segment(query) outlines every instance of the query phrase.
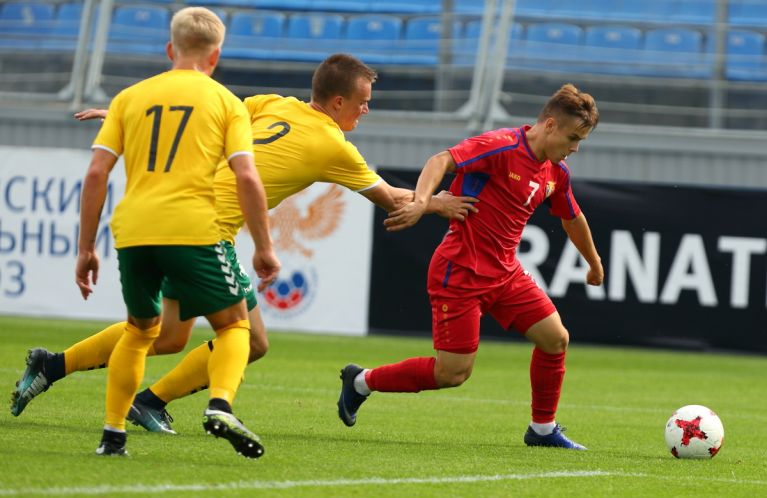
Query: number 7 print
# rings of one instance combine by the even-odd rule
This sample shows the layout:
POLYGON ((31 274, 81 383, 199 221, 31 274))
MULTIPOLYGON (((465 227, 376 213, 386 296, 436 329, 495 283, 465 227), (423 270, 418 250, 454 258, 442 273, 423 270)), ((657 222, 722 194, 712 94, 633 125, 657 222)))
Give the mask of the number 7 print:
POLYGON ((527 207, 530 203, 533 197, 540 187, 540 184, 531 180, 530 182, 529 180, 529 186, 532 187, 532 191, 523 205, 527 207))

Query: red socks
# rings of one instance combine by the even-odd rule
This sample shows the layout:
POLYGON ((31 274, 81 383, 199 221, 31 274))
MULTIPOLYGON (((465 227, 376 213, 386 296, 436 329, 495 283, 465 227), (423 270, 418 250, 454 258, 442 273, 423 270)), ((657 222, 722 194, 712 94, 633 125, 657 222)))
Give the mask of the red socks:
POLYGON ((565 372, 565 357, 566 353, 548 354, 534 347, 530 367, 530 375, 532 391, 532 421, 536 423, 548 423, 554 421, 565 372))
POLYGON ((386 365, 375 368, 366 372, 365 380, 368 386, 372 391, 391 392, 418 392, 424 390, 436 390, 437 386, 434 374, 435 357, 416 357, 394 364, 386 365))

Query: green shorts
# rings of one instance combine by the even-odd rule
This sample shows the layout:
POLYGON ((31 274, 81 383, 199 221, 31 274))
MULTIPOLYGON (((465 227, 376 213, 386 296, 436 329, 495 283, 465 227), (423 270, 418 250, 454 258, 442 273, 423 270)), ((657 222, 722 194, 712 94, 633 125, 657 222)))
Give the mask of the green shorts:
MULTIPOLYGON (((248 274, 239 261, 233 244, 227 241, 222 241, 221 244, 224 247, 227 260, 231 266, 236 279, 238 283, 243 291, 246 300, 248 311, 256 307, 257 303, 256 294, 250 278, 248 274)), ((168 281, 168 279, 164 279, 161 287, 163 297, 179 301, 179 292, 175 289, 173 284, 168 281)))
POLYGON ((243 300, 245 294, 236 277, 236 272, 228 260, 224 246, 220 243, 214 245, 204 246, 138 246, 118 249, 118 261, 123 297, 130 315, 139 318, 147 318, 159 316, 161 311, 161 288, 165 278, 173 287, 180 304, 180 320, 186 320, 193 317, 208 315, 222 310, 243 300))

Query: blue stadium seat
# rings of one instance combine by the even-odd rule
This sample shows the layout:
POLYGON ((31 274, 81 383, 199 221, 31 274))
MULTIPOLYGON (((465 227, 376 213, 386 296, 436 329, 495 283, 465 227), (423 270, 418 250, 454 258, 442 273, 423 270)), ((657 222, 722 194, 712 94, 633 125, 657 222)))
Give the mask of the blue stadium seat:
POLYGON ((50 4, 30 2, 8 2, 0 5, 0 47, 9 49, 34 50, 51 30, 54 22, 54 6, 50 4))
POLYGON ((580 58, 587 62, 582 69, 588 72, 614 74, 635 74, 644 60, 641 48, 642 33, 638 28, 626 26, 598 26, 587 27, 584 38, 584 43, 580 58))
POLYGON ((646 31, 643 54, 644 62, 637 74, 652 76, 666 77, 709 78, 713 73, 713 54, 705 49, 702 35, 698 30, 681 28, 662 28, 646 31))
MULTIPOLYGON (((465 23, 463 32, 453 46, 453 63, 459 65, 473 65, 476 60, 477 51, 479 46, 479 39, 481 32, 481 19, 473 19, 465 23)), ((519 23, 512 24, 512 31, 509 40, 509 45, 507 49, 507 57, 518 57, 520 52, 519 42, 524 39, 524 27, 519 23)))
POLYGON ((284 41, 286 18, 285 14, 278 12, 261 11, 256 10, 252 11, 239 11, 232 13, 228 28, 226 41, 221 55, 226 58, 267 59, 275 59, 274 51, 279 49, 284 41))
MULTIPOLYGON (((395 47, 391 62, 395 64, 407 64, 436 65, 439 59, 439 50, 442 37, 442 18, 438 16, 429 16, 427 17, 414 17, 409 19, 405 26, 403 39, 395 47)), ((452 24, 452 31, 449 40, 454 45, 461 35, 462 24, 455 20, 452 24)))
POLYGON ((441 1, 429 0, 369 0, 368 5, 368 12, 373 13, 385 13, 414 15, 423 14, 435 14, 441 12, 441 1))
POLYGON ((348 50, 348 46, 344 40, 344 17, 338 14, 316 13, 293 14, 289 17, 287 27, 287 36, 279 50, 275 53, 275 57, 284 60, 311 62, 320 62, 333 53, 348 50))
MULTIPOLYGON (((196 5, 208 7, 257 7, 255 0, 186 0, 185 4, 192 5, 196 5)), ((166 2, 169 0, 165 0, 166 2)))
POLYGON ((675 0, 672 4, 668 20, 674 22, 702 24, 709 25, 714 23, 716 16, 716 4, 717 0, 675 0))
POLYGON ((400 17, 385 15, 360 15, 350 17, 347 22, 346 40, 353 53, 367 63, 376 64, 386 64, 390 62, 391 53, 401 39, 403 21, 400 17), (358 46, 361 50, 356 50, 358 46))
MULTIPOLYGON (((555 16, 559 17, 552 5, 558 0, 516 0, 514 14, 518 16, 529 17, 548 17, 555 16)), ((485 5, 485 0, 454 0, 454 13, 469 16, 480 16, 484 13, 485 5)), ((496 2, 496 13, 500 13, 501 9, 501 2, 496 2)))
MULTIPOLYGON (((52 29, 46 39, 42 41, 40 46, 42 49, 56 51, 70 51, 75 49, 80 27, 80 23, 83 9, 83 5, 80 1, 61 4, 58 8, 52 29)), ((92 15, 92 27, 91 42, 96 28, 96 21, 98 18, 98 8, 97 6, 92 15)))
POLYGON ((140 6, 122 6, 115 8, 110 28, 107 51, 114 53, 149 54, 161 55, 165 53, 165 44, 170 38, 169 28, 170 18, 170 13, 168 9, 160 6, 144 5, 140 6))
POLYGON ((457 42, 453 47, 453 63, 459 65, 472 65, 475 63, 477 50, 478 50, 479 38, 481 31, 481 19, 473 19, 465 23, 462 33, 458 34, 457 42))
POLYGON ((599 0, 602 17, 596 19, 604 19, 624 21, 662 21, 667 20, 671 12, 673 4, 679 0, 619 0, 617 1, 599 0))
POLYGON ((583 31, 579 26, 565 23, 540 23, 527 26, 524 42, 519 46, 522 50, 522 66, 535 69, 559 71, 575 69, 575 63, 582 51, 583 31))
POLYGON ((560 17, 555 6, 558 0, 517 0, 515 7, 515 15, 519 16, 547 18, 554 16, 560 17))
POLYGON ((611 2, 611 0, 583 0, 576 2, 565 0, 547 0, 543 7, 533 0, 528 0, 528 3, 534 3, 536 10, 532 13, 537 17, 562 19, 562 22, 571 22, 574 20, 599 20, 603 21, 611 15, 615 7, 605 6, 609 3, 618 4, 621 2, 611 2))
POLYGON ((729 8, 729 22, 733 25, 758 27, 762 28, 767 25, 767 3, 763 0, 731 0, 729 8))
POLYGON ((481 16, 484 10, 485 4, 484 0, 454 0, 454 12, 460 14, 476 16, 481 16))
POLYGON ((767 81, 767 51, 765 47, 765 34, 743 30, 729 32, 727 37, 725 74, 728 79, 742 81, 767 81))
POLYGON ((308 9, 313 11, 328 12, 363 13, 368 12, 370 3, 370 0, 311 0, 307 8, 308 9))

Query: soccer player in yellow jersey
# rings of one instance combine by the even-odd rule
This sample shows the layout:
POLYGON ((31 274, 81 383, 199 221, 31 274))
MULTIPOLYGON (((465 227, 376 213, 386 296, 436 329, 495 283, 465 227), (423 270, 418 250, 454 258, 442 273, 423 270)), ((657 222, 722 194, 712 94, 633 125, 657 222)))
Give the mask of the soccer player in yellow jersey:
MULTIPOLYGON (((255 161, 266 192, 268 207, 274 207, 284 199, 316 182, 337 183, 359 193, 389 212, 403 206, 412 200, 414 191, 391 186, 369 167, 354 145, 346 140, 343 133, 354 129, 362 115, 367 114, 376 73, 356 58, 342 53, 328 57, 316 70, 312 82, 312 100, 308 103, 293 98, 274 95, 260 95, 244 99, 250 114, 255 161)), ((165 406, 169 402, 210 385, 205 366, 218 340, 213 340, 192 350, 175 369, 149 388, 138 394, 129 415, 129 420, 155 432, 173 433, 165 406)), ((122 324, 117 323, 59 353, 52 354, 41 348, 31 351, 39 359, 32 368, 28 367, 20 382, 25 385, 34 385, 24 380, 39 375, 40 381, 17 397, 11 411, 17 416, 30 400, 57 380, 75 371, 97 368, 107 363, 113 346, 122 333, 122 324)), ((217 222, 225 245, 229 249, 243 222, 243 217, 237 200, 234 173, 221 161, 215 177, 217 222)), ((179 295, 170 286, 163 286, 163 329, 150 350, 150 354, 168 354, 182 351, 191 333, 193 321, 178 320, 179 295)), ((266 353, 268 346, 267 335, 253 291, 247 295, 251 328, 249 361, 255 361, 266 353)), ((432 198, 428 211, 459 221, 470 211, 475 211, 472 198, 441 194, 432 198)), ((104 118, 105 110, 87 110, 75 115, 79 119, 104 118)), ((248 275, 237 273, 242 288, 249 287, 248 275)))
POLYGON ((253 266, 267 282, 274 279, 280 267, 270 239, 264 191, 253 161, 247 111, 232 93, 210 77, 218 62, 226 28, 218 17, 207 8, 194 7, 178 10, 171 22, 171 39, 166 48, 173 69, 133 85, 119 93, 110 104, 108 116, 94 142, 92 159, 83 184, 76 282, 86 300, 98 278, 99 261, 94 245, 109 175, 119 156, 124 155, 127 181, 125 195, 116 208, 111 225, 117 249, 123 296, 128 310, 128 322, 109 359, 106 400, 106 420, 98 455, 125 455, 125 422, 136 390, 143 377, 146 353, 160 332, 160 291, 163 278, 172 284, 181 298, 179 311, 181 320, 204 315, 217 333, 217 345, 210 357, 210 400, 202 422, 208 432, 227 439, 240 454, 256 458, 264 452, 257 437, 232 415, 231 405, 247 362, 249 326, 244 296, 225 257, 216 220, 213 181, 219 157, 225 156, 235 176, 240 205, 256 245, 253 266))

